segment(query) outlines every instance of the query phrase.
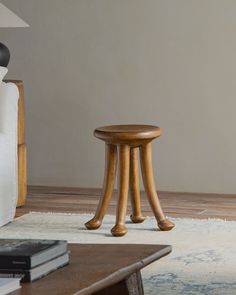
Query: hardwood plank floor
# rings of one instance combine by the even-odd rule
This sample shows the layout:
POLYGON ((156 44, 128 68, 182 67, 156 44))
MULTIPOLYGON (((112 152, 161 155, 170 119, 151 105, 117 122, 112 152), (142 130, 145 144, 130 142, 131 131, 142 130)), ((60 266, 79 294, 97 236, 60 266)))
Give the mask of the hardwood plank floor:
MULTIPOLYGON (((102 190, 94 188, 74 188, 54 187, 30 186, 28 190, 28 198, 25 206, 17 208, 16 217, 23 215, 31 211, 48 212, 94 213, 96 209, 102 190)), ((229 220, 236 220, 236 195, 210 194, 188 193, 158 192, 162 205, 163 209, 166 215, 172 217, 195 218, 203 219, 210 218, 219 218, 229 220)), ((148 203, 144 192, 142 192, 141 197, 142 209, 144 214, 149 216, 153 215, 148 203)), ((117 193, 115 192, 108 210, 108 214, 115 214, 117 193)), ((131 207, 129 201, 127 214, 131 214, 131 207)))

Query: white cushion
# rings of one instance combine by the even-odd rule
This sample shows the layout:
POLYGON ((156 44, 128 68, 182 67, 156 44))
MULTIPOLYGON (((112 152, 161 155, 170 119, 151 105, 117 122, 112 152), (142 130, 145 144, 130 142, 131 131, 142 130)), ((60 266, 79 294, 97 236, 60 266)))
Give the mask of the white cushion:
POLYGON ((1 82, 8 69, 0 67, 0 226, 1 226, 13 220, 15 213, 18 193, 17 174, 17 125, 18 103, 19 94, 18 89, 16 85, 12 83, 7 83, 1 82))
POLYGON ((0 66, 0 86, 1 84, 3 79, 7 73, 8 71, 9 70, 5 67, 0 66))

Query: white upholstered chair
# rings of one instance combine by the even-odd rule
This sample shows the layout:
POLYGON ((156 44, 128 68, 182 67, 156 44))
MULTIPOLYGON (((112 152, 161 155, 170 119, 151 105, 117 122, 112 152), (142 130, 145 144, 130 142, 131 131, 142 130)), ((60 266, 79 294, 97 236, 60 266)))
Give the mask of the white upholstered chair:
POLYGON ((1 82, 7 72, 7 68, 0 67, 0 226, 1 226, 13 220, 15 213, 16 206, 18 197, 18 177, 17 164, 18 160, 17 153, 17 133, 18 105, 19 91, 17 86, 13 83, 9 83, 1 82))

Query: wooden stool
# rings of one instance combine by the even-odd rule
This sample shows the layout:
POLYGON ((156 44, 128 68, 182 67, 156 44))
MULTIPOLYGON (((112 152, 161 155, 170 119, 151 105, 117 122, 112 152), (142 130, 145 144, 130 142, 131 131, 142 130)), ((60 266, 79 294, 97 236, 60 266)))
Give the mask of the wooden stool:
POLYGON ((171 230, 175 225, 167 219, 163 213, 156 190, 152 165, 152 150, 151 141, 161 135, 161 131, 159 127, 146 125, 114 125, 97 128, 94 132, 94 136, 106 142, 106 164, 104 180, 104 190, 103 197, 101 198, 96 212, 94 217, 84 225, 90 230, 98 229, 101 225, 112 196, 116 173, 117 153, 118 149, 119 163, 119 197, 117 207, 116 222, 115 226, 111 229, 112 236, 122 236, 127 233, 127 229, 125 225, 125 220, 127 208, 128 194, 129 186, 130 188, 132 210, 131 221, 135 223, 142 223, 145 219, 141 212, 138 167, 138 151, 140 148, 140 157, 142 174, 144 186, 152 209, 160 229, 164 231, 171 230))

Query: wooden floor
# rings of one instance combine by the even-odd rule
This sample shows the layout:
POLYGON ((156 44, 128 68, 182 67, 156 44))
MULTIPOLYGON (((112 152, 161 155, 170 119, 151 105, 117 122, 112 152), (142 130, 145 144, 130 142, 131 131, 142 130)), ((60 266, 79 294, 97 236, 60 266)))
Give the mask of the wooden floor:
MULTIPOLYGON (((102 189, 72 188, 46 187, 34 186, 30 186, 28 192, 29 190, 26 206, 17 209, 16 216, 20 216, 31 211, 50 212, 61 212, 84 213, 91 213, 95 212, 102 189)), ((236 195, 205 194, 187 193, 181 193, 159 192, 159 195, 163 209, 166 215, 172 217, 199 218, 199 219, 214 218, 219 218, 229 220, 236 220, 236 195)), ((142 193, 142 207, 145 215, 152 216, 152 212, 146 199, 145 193, 142 193)), ((115 214, 116 202, 117 195, 115 192, 108 211, 109 214, 115 214)), ((130 203, 128 209, 128 215, 130 212, 130 203)))

